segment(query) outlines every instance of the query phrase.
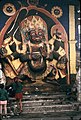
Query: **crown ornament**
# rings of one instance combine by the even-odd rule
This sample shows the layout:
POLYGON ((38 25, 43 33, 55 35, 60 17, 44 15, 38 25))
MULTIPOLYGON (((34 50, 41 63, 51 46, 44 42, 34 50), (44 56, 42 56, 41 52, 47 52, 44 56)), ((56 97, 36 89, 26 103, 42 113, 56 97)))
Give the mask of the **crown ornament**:
POLYGON ((33 29, 39 28, 44 30, 45 32, 47 28, 47 26, 45 22, 41 17, 37 16, 31 16, 27 18, 22 21, 20 25, 22 29, 23 28, 24 29, 25 27, 27 31, 33 29))

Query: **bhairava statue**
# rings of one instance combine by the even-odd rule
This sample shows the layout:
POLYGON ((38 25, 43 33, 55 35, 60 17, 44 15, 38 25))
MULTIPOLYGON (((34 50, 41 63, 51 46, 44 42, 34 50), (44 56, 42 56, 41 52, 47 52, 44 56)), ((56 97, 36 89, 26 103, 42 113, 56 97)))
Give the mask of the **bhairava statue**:
POLYGON ((1 32, 1 37, 0 35, 1 40, 0 57, 4 66, 5 76, 8 77, 12 78, 12 79, 17 76, 25 76, 31 79, 36 80, 42 80, 47 77, 48 79, 53 80, 58 80, 60 76, 60 78, 62 78, 66 77, 68 73, 67 72, 68 68, 67 67, 68 58, 67 51, 68 46, 67 41, 67 35, 64 28, 63 27, 59 21, 55 18, 49 12, 42 8, 38 8, 38 7, 29 5, 28 7, 22 7, 11 17, 9 19, 3 28, 1 32), (51 28, 51 30, 48 27, 47 21, 44 20, 43 17, 38 14, 37 16, 36 14, 30 15, 27 13, 32 10, 34 10, 33 9, 44 14, 48 17, 51 18, 54 23, 51 28), (51 37, 49 38, 49 33, 51 37), (49 29, 50 30, 50 34, 49 31, 49 29), (13 26, 12 24, 13 22, 13 26), (4 30, 5 28, 5 32, 4 30))

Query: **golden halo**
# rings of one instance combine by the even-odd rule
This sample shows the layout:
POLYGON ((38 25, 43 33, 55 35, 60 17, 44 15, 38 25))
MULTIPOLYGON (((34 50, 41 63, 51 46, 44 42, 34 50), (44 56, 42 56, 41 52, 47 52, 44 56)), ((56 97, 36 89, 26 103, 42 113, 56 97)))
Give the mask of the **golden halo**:
POLYGON ((3 7, 3 11, 6 15, 11 16, 15 14, 16 10, 15 6, 14 5, 10 3, 6 3, 3 7))
POLYGON ((59 18, 61 17, 63 13, 61 8, 57 6, 56 6, 52 8, 51 12, 54 17, 59 18))

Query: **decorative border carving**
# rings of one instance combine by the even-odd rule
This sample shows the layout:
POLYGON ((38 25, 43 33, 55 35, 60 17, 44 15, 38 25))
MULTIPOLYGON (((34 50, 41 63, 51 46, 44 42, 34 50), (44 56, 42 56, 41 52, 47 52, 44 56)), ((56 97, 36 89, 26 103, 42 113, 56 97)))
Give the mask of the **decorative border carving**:
POLYGON ((3 11, 7 16, 11 16, 15 14, 16 10, 16 9, 14 5, 10 3, 6 3, 3 7, 3 11))
POLYGON ((61 8, 57 6, 54 6, 51 11, 52 15, 57 18, 60 18, 62 16, 63 12, 61 8))

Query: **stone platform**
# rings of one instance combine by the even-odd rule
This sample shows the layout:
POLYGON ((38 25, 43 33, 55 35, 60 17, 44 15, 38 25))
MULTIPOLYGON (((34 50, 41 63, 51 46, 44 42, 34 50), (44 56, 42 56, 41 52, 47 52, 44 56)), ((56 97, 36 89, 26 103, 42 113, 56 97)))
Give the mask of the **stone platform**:
MULTIPOLYGON (((74 101, 70 99, 69 98, 65 93, 58 93, 52 94, 54 93, 50 94, 45 93, 43 94, 38 94, 28 95, 30 94, 24 95, 22 102, 23 104, 23 110, 22 114, 34 114, 32 115, 37 114, 46 114, 53 113, 57 114, 62 113, 66 113, 67 115, 67 112, 72 112, 79 111, 79 105, 81 104, 76 101, 74 101)), ((15 107, 16 109, 16 102, 14 98, 10 98, 10 103, 8 107, 8 108, 10 107, 15 110, 13 111, 16 112, 15 109, 16 111, 15 107)))
MULTIPOLYGON (((44 83, 44 81, 41 85, 39 82, 30 84, 26 84, 24 89, 25 91, 24 93, 22 102, 23 106, 23 111, 21 117, 24 116, 25 118, 25 115, 27 119, 32 117, 35 118, 40 118, 37 120, 42 120, 42 118, 46 117, 46 120, 48 120, 47 118, 49 117, 49 120, 51 120, 51 118, 53 118, 59 116, 60 119, 60 115, 64 116, 68 116, 72 117, 79 113, 81 110, 80 111, 80 106, 81 106, 79 102, 77 102, 75 94, 74 96, 71 94, 68 95, 66 90, 68 90, 68 86, 66 84, 64 85, 65 84, 60 84, 55 81, 54 83, 49 81, 46 82, 48 83, 44 83)), ((18 112, 16 102, 14 98, 10 98, 8 108, 9 111, 8 114, 11 114, 9 109, 10 109, 11 106, 11 110, 14 112, 15 116, 18 112)), ((64 83, 64 80, 63 81, 64 83)))

